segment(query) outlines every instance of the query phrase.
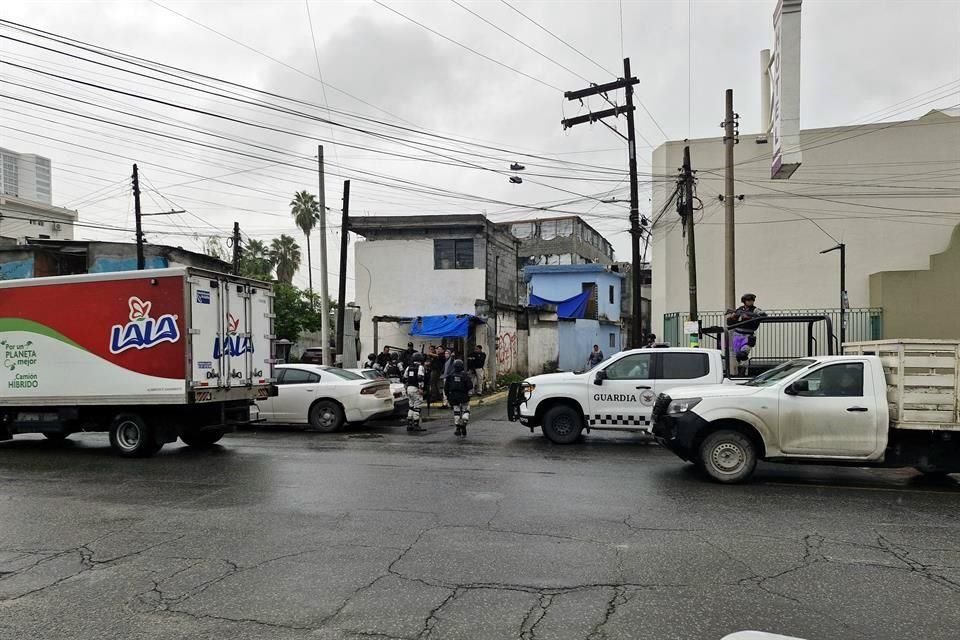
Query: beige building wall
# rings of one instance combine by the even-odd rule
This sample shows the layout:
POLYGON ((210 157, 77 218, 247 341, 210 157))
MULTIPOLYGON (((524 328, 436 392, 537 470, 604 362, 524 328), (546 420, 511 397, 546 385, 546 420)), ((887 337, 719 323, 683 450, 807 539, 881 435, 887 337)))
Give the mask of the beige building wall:
POLYGON ((870 278, 870 296, 872 305, 884 307, 883 338, 896 338, 960 339, 960 228, 956 228, 946 251, 931 257, 928 270, 888 271, 872 274, 870 278))
MULTIPOLYGON (((926 270, 932 255, 945 251, 956 223, 960 223, 960 117, 935 110, 916 121, 802 131, 803 163, 790 180, 769 181, 771 142, 761 143, 762 135, 743 135, 735 150, 736 174, 736 213, 736 297, 747 290, 757 294, 759 307, 775 309, 837 308, 839 304, 839 253, 818 254, 842 240, 847 246, 847 286, 851 307, 870 307, 870 274, 885 271, 926 270)), ((723 143, 720 137, 690 141, 693 168, 698 177, 697 194, 704 208, 696 213, 697 264, 700 311, 725 309, 724 291, 723 188, 723 143)), ((688 311, 687 263, 684 238, 676 209, 671 206, 654 228, 652 247, 652 313, 654 334, 663 335, 663 313, 688 311)), ((685 142, 672 140, 653 152, 653 174, 676 177, 685 142)), ((653 188, 653 213, 657 214, 674 188, 673 180, 665 180, 653 188)))

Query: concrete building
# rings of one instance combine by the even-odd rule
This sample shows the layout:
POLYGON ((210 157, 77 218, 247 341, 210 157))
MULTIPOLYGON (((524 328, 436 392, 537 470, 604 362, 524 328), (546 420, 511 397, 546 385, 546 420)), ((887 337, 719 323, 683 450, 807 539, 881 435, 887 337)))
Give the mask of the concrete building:
MULTIPOLYGON (((0 280, 79 274, 137 270, 136 244, 131 243, 120 243, 85 241, 64 241, 28 239, 20 243, 7 239, 0 242, 0 280)), ((146 268, 150 269, 183 266, 194 266, 220 272, 230 272, 231 265, 216 258, 175 247, 149 244, 144 247, 146 268)))
MULTIPOLYGON (((736 149, 736 291, 757 293, 757 304, 767 310, 825 310, 836 318, 840 306, 838 253, 820 254, 840 241, 846 244, 846 283, 851 311, 847 340, 887 337, 960 338, 960 315, 939 312, 940 301, 958 299, 957 276, 948 247, 960 214, 960 112, 935 109, 917 120, 808 130, 801 131, 802 164, 789 180, 770 181, 771 145, 766 135, 742 135, 736 149), (904 314, 929 318, 921 322, 894 320, 904 314)), ((728 303, 724 298, 723 176, 723 141, 720 137, 688 141, 703 209, 696 217, 698 304, 707 323, 718 322, 728 303)), ((652 330, 663 338, 677 338, 678 325, 688 312, 687 258, 682 227, 674 208, 670 207, 653 228, 652 330)), ((653 173, 673 176, 682 162, 684 141, 668 141, 653 152, 653 173)), ((674 185, 661 182, 654 187, 653 212, 661 210, 674 185)))
POLYGON ((70 240, 74 239, 74 224, 79 217, 75 211, 13 196, 1 195, 0 200, 0 236, 15 239, 33 238, 37 239, 70 240))
POLYGON ((10 196, 48 205, 52 204, 51 164, 50 159, 32 154, 23 154, 0 147, 0 195, 10 196))
POLYGON ((508 222, 498 225, 508 227, 512 235, 520 241, 519 254, 524 266, 531 265, 581 264, 594 263, 609 265, 614 262, 614 252, 611 244, 590 225, 577 216, 549 218, 508 222))
POLYGON ((594 344, 598 345, 607 356, 622 350, 621 306, 624 275, 599 264, 576 264, 572 265, 529 266, 524 268, 524 279, 528 282, 529 298, 528 306, 532 309, 556 311, 556 320, 552 323, 544 317, 539 318, 538 327, 529 326, 528 351, 540 353, 543 361, 536 362, 530 357, 529 368, 533 371, 555 368, 568 371, 582 369, 594 344), (543 346, 534 346, 534 342, 555 345, 553 354, 543 346), (551 336, 549 332, 556 332, 556 337, 551 336))
POLYGON ((488 376, 521 371, 526 356, 518 339, 518 277, 517 262, 519 243, 506 228, 499 227, 480 215, 451 215, 447 216, 361 217, 351 219, 351 230, 363 238, 355 247, 356 301, 361 310, 361 354, 378 351, 387 346, 404 348, 410 340, 417 345, 449 343, 456 345, 460 351, 482 344, 487 354, 488 376), (445 340, 440 336, 410 336, 411 325, 419 318, 434 316, 466 316, 469 321, 468 335, 445 340))

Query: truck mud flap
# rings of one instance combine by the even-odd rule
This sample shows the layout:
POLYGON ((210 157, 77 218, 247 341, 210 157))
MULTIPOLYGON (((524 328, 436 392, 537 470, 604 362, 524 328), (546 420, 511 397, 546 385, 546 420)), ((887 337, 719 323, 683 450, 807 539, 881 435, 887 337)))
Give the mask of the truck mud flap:
POLYGON ((521 383, 516 382, 509 384, 507 399, 507 416, 509 421, 514 422, 519 421, 520 406, 524 400, 521 388, 521 383))

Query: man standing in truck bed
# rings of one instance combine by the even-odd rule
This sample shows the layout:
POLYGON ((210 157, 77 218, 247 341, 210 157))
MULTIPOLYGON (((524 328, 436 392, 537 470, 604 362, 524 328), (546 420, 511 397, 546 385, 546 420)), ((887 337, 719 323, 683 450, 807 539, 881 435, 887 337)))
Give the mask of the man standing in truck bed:
POLYGON ((760 324, 759 318, 766 316, 765 312, 755 306, 756 295, 752 293, 746 293, 741 298, 742 305, 735 310, 729 311, 726 317, 727 324, 731 329, 730 334, 732 342, 732 349, 738 364, 738 375, 747 375, 749 355, 751 350, 756 344, 756 332, 760 324))

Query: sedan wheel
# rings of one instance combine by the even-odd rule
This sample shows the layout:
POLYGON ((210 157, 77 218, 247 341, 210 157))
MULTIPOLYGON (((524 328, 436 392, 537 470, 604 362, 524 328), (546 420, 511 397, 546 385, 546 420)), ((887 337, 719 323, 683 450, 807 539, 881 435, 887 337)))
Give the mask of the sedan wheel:
POLYGON ((345 417, 342 408, 335 402, 328 400, 322 400, 313 404, 310 409, 308 416, 308 420, 312 429, 325 433, 335 432, 342 428, 345 423, 345 417))

